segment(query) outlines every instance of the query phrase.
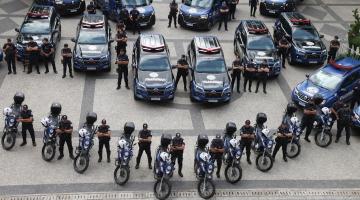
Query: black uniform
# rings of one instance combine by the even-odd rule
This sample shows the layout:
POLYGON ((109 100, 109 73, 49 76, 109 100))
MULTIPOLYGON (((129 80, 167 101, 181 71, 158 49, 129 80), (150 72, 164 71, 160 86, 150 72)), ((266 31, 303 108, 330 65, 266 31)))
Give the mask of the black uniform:
POLYGON ((15 61, 16 49, 14 44, 10 42, 4 44, 3 49, 7 48, 6 49, 4 52, 5 54, 5 61, 7 62, 8 70, 9 73, 12 73, 16 74, 16 63, 15 61))
MULTIPOLYGON (((121 49, 123 49, 126 54, 126 52, 127 42, 121 41, 117 41, 116 52, 118 56, 121 49)), ((122 32, 118 31, 116 35, 117 40, 123 39, 127 39, 126 31, 125 33, 124 31, 122 32)))
MULTIPOLYGON (((126 64, 118 64, 117 72, 118 74, 118 87, 120 87, 122 78, 122 77, 124 74, 124 78, 126 87, 128 87, 128 64, 124 65, 126 64)), ((128 56, 124 54, 125 55, 119 55, 117 59, 119 60, 117 61, 129 61, 128 56)))
POLYGON ((251 8, 250 11, 250 16, 254 16, 255 18, 256 9, 257 11, 258 0, 249 0, 249 4, 251 8))
POLYGON ((46 71, 45 73, 49 72, 48 63, 50 62, 52 64, 53 70, 56 74, 57 72, 54 59, 54 49, 53 45, 50 43, 43 43, 41 47, 41 49, 44 53, 49 54, 48 56, 43 55, 44 64, 46 69, 46 71), (49 53, 53 50, 53 52, 50 54, 49 53))
MULTIPOLYGON (((258 92, 259 87, 261 82, 262 82, 263 86, 263 91, 266 95, 266 88, 268 76, 268 72, 263 71, 259 71, 258 74, 258 79, 255 93, 258 92)), ((269 71, 269 68, 267 64, 261 64, 259 70, 263 70, 268 69, 269 71)))
POLYGON ((330 47, 333 46, 340 46, 340 42, 337 40, 334 40, 330 41, 330 46, 328 54, 328 63, 331 60, 335 60, 338 49, 337 47, 330 47))
POLYGON ((289 45, 289 43, 285 38, 281 38, 279 41, 279 55, 281 56, 282 60, 282 67, 285 68, 285 65, 286 59, 288 55, 288 48, 286 48, 285 45, 289 45), (284 47, 280 47, 280 45, 283 45, 284 47))
MULTIPOLYGON (((242 138, 240 142, 240 146, 241 150, 242 153, 245 147, 246 149, 246 154, 248 162, 250 160, 251 150, 251 146, 253 139, 246 139, 242 138)), ((247 128, 244 124, 240 130, 240 135, 251 135, 255 136, 255 128, 252 126, 248 126, 247 128)))
POLYGON ((233 61, 232 67, 233 65, 232 78, 231 87, 232 91, 233 91, 235 80, 238 82, 236 82, 237 84, 237 92, 241 93, 240 92, 240 84, 241 74, 242 70, 238 68, 233 68, 236 67, 241 67, 242 64, 240 60, 236 59, 238 60, 233 61))
MULTIPOLYGON (((223 153, 214 153, 210 152, 211 157, 216 160, 217 164, 217 174, 219 174, 221 169, 222 163, 222 159, 223 153)), ((224 141, 220 138, 214 138, 211 143, 210 148, 212 148, 223 149, 224 147, 224 141)))
POLYGON ((175 2, 171 2, 169 6, 170 7, 170 11, 168 16, 169 22, 168 28, 169 27, 171 27, 172 18, 174 21, 175 29, 177 26, 176 21, 178 9, 178 4, 174 1, 175 2))
MULTIPOLYGON (((188 74, 188 69, 179 68, 178 67, 177 72, 175 83, 175 88, 177 88, 178 83, 181 77, 182 77, 184 85, 184 89, 186 92, 187 88, 187 82, 186 77, 188 74)), ((177 62, 178 65, 188 65, 188 61, 187 63, 186 59, 179 59, 177 62)))
POLYGON ((91 4, 87 5, 87 10, 89 14, 96 14, 96 9, 94 4, 93 3, 89 3, 91 4))
MULTIPOLYGON (((27 144, 26 139, 26 131, 29 131, 31 138, 33 143, 35 143, 35 134, 33 126, 33 122, 22 122, 22 131, 23 143, 27 144)), ((21 118, 24 119, 28 119, 33 117, 32 112, 32 111, 28 109, 29 110, 22 110, 21 113, 21 118)))
MULTIPOLYGON (((316 115, 308 115, 304 113, 303 117, 302 118, 300 127, 302 131, 306 128, 306 131, 305 138, 308 138, 312 130, 314 121, 316 117, 316 115)), ((316 107, 314 103, 309 103, 304 109, 304 110, 308 110, 315 111, 316 109, 316 107)))
MULTIPOLYGON (((138 155, 136 159, 136 165, 138 166, 140 163, 141 158, 144 150, 146 154, 148 159, 148 165, 151 166, 152 157, 151 156, 151 142, 140 142, 138 143, 139 147, 138 155)), ((152 137, 151 131, 149 130, 141 130, 139 133, 138 137, 143 139, 147 139, 148 137, 152 137)))
MULTIPOLYGON (((178 172, 181 173, 182 169, 183 156, 184 150, 172 150, 171 153, 171 159, 174 166, 175 164, 176 159, 178 159, 178 172)), ((174 137, 172 140, 172 146, 176 147, 180 147, 185 144, 182 137, 174 137)))
POLYGON ((280 126, 278 129, 277 133, 280 134, 281 134, 281 136, 277 136, 275 140, 276 141, 276 145, 275 145, 272 157, 275 158, 275 157, 277 153, 281 146, 283 154, 283 158, 285 161, 287 160, 286 155, 286 150, 289 139, 286 136, 289 132, 287 125, 285 126, 280 126))
MULTIPOLYGON (((109 163, 110 161, 110 152, 111 154, 110 147, 110 143, 109 145, 110 137, 108 136, 100 136, 102 137, 98 137, 99 141, 99 149, 98 153, 99 157, 99 161, 101 161, 102 157, 102 153, 103 147, 104 145, 106 150, 107 155, 107 159, 109 163)), ((98 127, 98 132, 102 133, 106 133, 110 131, 110 127, 107 125, 105 125, 103 124, 98 127)))
MULTIPOLYGON (((36 68, 38 74, 40 74, 38 61, 39 55, 39 50, 35 50, 37 51, 31 51, 27 52, 29 53, 29 64, 28 73, 31 73, 32 72, 32 68, 34 64, 36 68)), ((39 48, 37 43, 33 41, 32 41, 28 43, 27 46, 32 48, 36 47, 39 48)))
POLYGON ((132 19, 131 23, 132 25, 133 30, 133 34, 135 34, 135 30, 136 32, 137 30, 140 35, 140 31, 139 16, 140 14, 138 10, 137 9, 133 9, 132 11, 131 9, 130 15, 132 19))
POLYGON ((61 156, 65 155, 63 153, 64 147, 65 141, 66 143, 68 148, 69 154, 71 158, 73 157, 73 153, 72 138, 72 133, 65 133, 65 131, 70 130, 74 127, 72 127, 72 122, 69 120, 61 120, 59 123, 59 128, 62 132, 59 136, 60 141, 59 142, 59 150, 60 156, 61 156))
POLYGON ((229 3, 229 20, 234 19, 235 19, 235 17, 236 5, 238 4, 238 0, 230 0, 229 3))
POLYGON ((244 75, 244 92, 246 92, 246 86, 249 81, 249 84, 248 91, 251 92, 252 82, 255 76, 255 69, 256 71, 254 64, 252 63, 248 63, 244 70, 243 77, 244 75))
POLYGON ((120 20, 121 20, 126 24, 128 22, 129 18, 129 11, 128 13, 127 9, 124 8, 120 10, 119 14, 120 20))
POLYGON ((222 22, 224 22, 225 29, 227 32, 227 24, 228 18, 229 8, 226 4, 226 3, 222 5, 219 12, 221 13, 219 14, 220 16, 218 30, 222 29, 221 28, 222 22))
MULTIPOLYGON (((63 76, 66 76, 66 70, 68 66, 69 69, 69 73, 71 77, 72 75, 72 66, 71 59, 72 61, 71 57, 63 57, 63 61, 62 59, 63 65, 63 76)), ((62 53, 72 53, 71 49, 69 48, 63 48, 62 51, 62 53)))
POLYGON ((337 129, 336 142, 338 141, 341 136, 343 129, 345 129, 346 137, 346 142, 349 146, 350 142, 349 143, 350 138, 350 126, 351 128, 353 114, 350 108, 346 106, 345 108, 344 106, 338 110, 338 114, 339 118, 337 121, 337 129))
MULTIPOLYGON (((332 109, 337 113, 339 109, 343 107, 344 105, 342 101, 341 100, 337 100, 332 106, 332 109)), ((331 127, 332 127, 335 121, 336 119, 337 121, 337 115, 333 112, 332 111, 330 115, 332 119, 333 119, 331 123, 331 127)))
POLYGON ((353 95, 351 101, 351 109, 354 109, 356 102, 359 107, 360 105, 360 80, 358 80, 353 89, 353 95))

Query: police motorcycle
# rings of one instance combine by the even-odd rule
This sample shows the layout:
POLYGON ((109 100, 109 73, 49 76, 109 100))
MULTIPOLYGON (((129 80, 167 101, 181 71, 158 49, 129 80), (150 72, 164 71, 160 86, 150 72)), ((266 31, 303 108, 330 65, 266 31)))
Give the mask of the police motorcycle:
POLYGON ((330 113, 331 113, 330 109, 326 107, 321 108, 321 112, 320 116, 317 116, 317 120, 315 120, 314 124, 314 128, 316 132, 315 135, 315 142, 318 146, 322 147, 326 147, 331 144, 332 140, 331 127, 333 120, 331 117, 330 113))
POLYGON ((20 116, 21 110, 22 105, 21 105, 25 98, 24 94, 20 92, 17 92, 14 96, 14 102, 10 107, 4 108, 3 112, 4 116, 4 122, 5 122, 3 131, 3 135, 1 139, 1 143, 4 150, 10 150, 14 147, 16 140, 17 135, 19 134, 18 129, 18 124, 17 120, 20 116))
POLYGON ((161 143, 156 152, 156 158, 154 162, 154 177, 156 180, 153 190, 156 198, 159 199, 163 200, 168 198, 171 192, 172 185, 169 181, 173 174, 174 168, 174 166, 171 160, 171 156, 170 153, 169 148, 168 148, 172 140, 172 138, 170 134, 165 134, 167 135, 162 134, 161 139, 160 143, 161 143))
POLYGON ((264 124, 267 120, 267 117, 265 113, 259 113, 257 114, 256 123, 256 140, 254 148, 255 148, 255 153, 257 153, 256 162, 257 169, 258 169, 263 172, 267 172, 271 169, 273 165, 272 150, 274 142, 273 138, 273 134, 270 133, 270 130, 265 127, 264 124))
POLYGON ((86 171, 89 165, 90 153, 90 151, 94 143, 93 139, 97 129, 97 126, 94 126, 95 121, 96 123, 97 118, 97 114, 93 112, 89 112, 86 117, 86 122, 83 127, 79 131, 79 144, 75 151, 76 156, 75 156, 73 164, 74 170, 78 173, 82 174, 86 171))
POLYGON ((224 170, 226 181, 232 184, 234 184, 241 180, 242 176, 242 169, 240 165, 240 161, 242 154, 241 150, 240 149, 239 143, 235 138, 234 133, 235 133, 237 129, 236 124, 232 122, 228 122, 226 125, 225 133, 224 138, 224 144, 225 150, 223 158, 223 162, 226 166, 225 171, 224 170))
POLYGON ((116 167, 114 171, 114 178, 115 182, 119 185, 123 185, 126 184, 129 179, 130 175, 130 168, 129 163, 133 155, 133 151, 134 141, 135 137, 131 135, 135 129, 135 126, 133 122, 126 122, 124 126, 124 132, 123 136, 121 136, 118 142, 117 151, 117 157, 115 161, 115 165, 116 167))
POLYGON ((209 149, 207 145, 209 141, 208 136, 203 134, 200 134, 197 139, 197 145, 195 148, 194 170, 194 171, 199 182, 198 181, 197 189, 200 197, 204 199, 208 199, 214 196, 216 188, 212 180, 212 175, 214 171, 214 161, 211 157, 209 153, 209 149))
POLYGON ((300 123, 297 117, 295 116, 290 118, 290 125, 289 129, 292 134, 292 136, 287 146, 286 153, 287 153, 287 157, 291 158, 295 158, 296 157, 300 154, 301 150, 300 139, 301 131, 300 127, 300 123))
POLYGON ((48 162, 51 161, 55 156, 56 152, 57 138, 56 140, 57 136, 56 130, 58 129, 59 125, 59 116, 61 112, 61 104, 57 103, 53 103, 51 106, 50 111, 51 113, 49 117, 46 117, 41 120, 41 123, 44 127, 43 143, 42 152, 42 159, 48 162))

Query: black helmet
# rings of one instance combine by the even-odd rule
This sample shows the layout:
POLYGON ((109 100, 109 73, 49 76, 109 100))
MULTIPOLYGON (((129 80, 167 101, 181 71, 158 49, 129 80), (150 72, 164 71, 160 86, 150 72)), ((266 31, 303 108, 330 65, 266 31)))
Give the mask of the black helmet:
POLYGON ((181 132, 180 134, 179 132, 175 134, 175 137, 180 138, 181 136, 181 132))
POLYGON ((291 115, 297 111, 297 106, 293 103, 292 102, 287 104, 286 113, 287 114, 291 115))
POLYGON ((62 107, 60 103, 58 103, 54 102, 54 104, 53 102, 50 109, 51 115, 55 115, 56 116, 60 114, 62 109, 62 107))
POLYGON ((199 134, 197 140, 197 145, 201 148, 203 148, 208 144, 209 140, 207 135, 205 134, 199 134))
POLYGON ((256 117, 256 122, 259 126, 259 124, 264 124, 267 120, 267 115, 264 113, 258 113, 256 117))
POLYGON ((215 138, 217 139, 221 139, 221 135, 220 134, 216 134, 215 138))
POLYGON ((67 115, 63 115, 61 118, 61 120, 67 120, 67 115))
POLYGON ((86 117, 86 123, 90 125, 92 125, 96 122, 97 118, 97 114, 94 112, 89 112, 86 117))
POLYGON ((322 95, 318 93, 316 93, 313 97, 312 99, 315 105, 320 105, 323 101, 324 99, 322 95))
POLYGON ((230 135, 232 135, 236 132, 237 128, 235 123, 233 122, 228 122, 226 125, 226 127, 225 134, 230 135))
POLYGON ((160 144, 162 147, 166 147, 171 144, 172 138, 173 137, 169 134, 164 134, 161 136, 161 139, 160 143, 162 144, 160 144))
POLYGON ((24 101, 25 97, 24 93, 20 92, 16 92, 16 93, 13 98, 15 103, 16 104, 20 104, 24 101))
POLYGON ((135 126, 133 122, 126 122, 124 126, 124 134, 127 135, 131 135, 135 129, 135 126))

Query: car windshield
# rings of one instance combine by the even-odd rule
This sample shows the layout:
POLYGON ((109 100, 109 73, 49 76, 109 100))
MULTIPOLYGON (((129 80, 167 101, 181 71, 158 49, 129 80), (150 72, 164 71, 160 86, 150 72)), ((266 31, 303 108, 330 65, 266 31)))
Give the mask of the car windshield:
POLYGON ((334 90, 338 86, 342 79, 341 77, 334 74, 332 74, 323 70, 321 70, 319 71, 310 77, 310 81, 316 85, 329 90, 334 90))
POLYGON ((316 41, 320 40, 318 34, 314 28, 308 27, 298 27, 293 30, 293 39, 296 40, 314 41, 316 41))
POLYGON ((196 68, 196 72, 201 73, 222 73, 226 72, 226 66, 224 60, 220 59, 202 59, 197 62, 196 68))
POLYGON ((137 7, 142 6, 146 6, 150 4, 149 0, 122 0, 122 4, 125 6, 135 6, 137 7))
POLYGON ((255 37, 249 37, 248 40, 247 48, 250 50, 271 50, 275 49, 272 39, 268 36, 257 36, 255 37))
POLYGON ((39 20, 31 20, 24 22, 21 32, 25 34, 48 34, 50 31, 50 23, 48 19, 41 19, 39 20))
POLYGON ((139 69, 143 71, 165 71, 170 70, 170 64, 168 58, 165 56, 153 55, 149 55, 147 56, 142 56, 139 63, 139 69))
POLYGON ((186 0, 185 3, 185 5, 192 7, 208 8, 211 8, 213 0, 186 0))
POLYGON ((105 44, 106 42, 106 36, 104 31, 80 31, 78 39, 78 44, 105 44))

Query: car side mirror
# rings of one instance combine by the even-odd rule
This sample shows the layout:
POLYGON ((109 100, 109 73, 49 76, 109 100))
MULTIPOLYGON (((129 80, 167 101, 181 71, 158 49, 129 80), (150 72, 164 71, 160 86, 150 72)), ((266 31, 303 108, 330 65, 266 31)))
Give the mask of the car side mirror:
POLYGON ((240 44, 240 47, 243 48, 244 48, 244 44, 240 44))
POLYGON ((17 32, 19 32, 21 31, 17 28, 15 28, 16 33, 17 32))
POLYGON ((110 42, 108 43, 113 43, 115 41, 112 39, 108 41, 110 42))
POLYGON ((75 42, 75 38, 71 38, 71 41, 74 42, 75 42))
POLYGON ((310 76, 309 74, 308 74, 305 75, 308 80, 310 76))
POLYGON ((341 88, 340 91, 343 93, 347 91, 345 88, 341 88))
POLYGON ((324 35, 321 35, 318 37, 323 38, 324 38, 324 35))

